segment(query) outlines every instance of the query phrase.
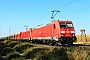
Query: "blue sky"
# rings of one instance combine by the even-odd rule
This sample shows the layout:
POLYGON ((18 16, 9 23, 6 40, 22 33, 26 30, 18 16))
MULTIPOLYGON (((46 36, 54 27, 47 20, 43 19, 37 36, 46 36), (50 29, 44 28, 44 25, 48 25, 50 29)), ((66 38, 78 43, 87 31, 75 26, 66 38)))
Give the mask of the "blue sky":
POLYGON ((55 16, 56 21, 57 19, 64 20, 72 20, 75 27, 76 33, 76 34, 80 34, 80 29, 81 29, 85 28, 86 30, 86 34, 90 34, 90 0, 0 0, 0 37, 4 36, 8 36, 9 35, 9 27, 11 32, 10 33, 11 34, 13 34, 17 32, 24 31, 25 31, 25 27, 23 26, 27 25, 29 29, 30 28, 33 27, 37 27, 37 25, 43 24, 47 24, 51 22, 51 11, 54 10, 59 10, 62 11, 55 16))

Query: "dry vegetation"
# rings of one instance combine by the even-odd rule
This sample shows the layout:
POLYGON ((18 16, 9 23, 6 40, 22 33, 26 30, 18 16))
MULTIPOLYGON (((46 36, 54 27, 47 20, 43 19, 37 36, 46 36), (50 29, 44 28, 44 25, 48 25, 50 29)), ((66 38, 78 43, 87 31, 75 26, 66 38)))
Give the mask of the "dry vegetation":
POLYGON ((85 35, 81 36, 82 35, 77 35, 77 43, 88 44, 90 44, 90 35, 86 35, 86 38, 85 35))
POLYGON ((19 42, 7 40, 3 41, 0 41, 0 60, 90 60, 90 46, 72 46, 70 47, 66 46, 52 47, 45 47, 43 44, 43 46, 39 44, 34 44, 27 42, 19 42))

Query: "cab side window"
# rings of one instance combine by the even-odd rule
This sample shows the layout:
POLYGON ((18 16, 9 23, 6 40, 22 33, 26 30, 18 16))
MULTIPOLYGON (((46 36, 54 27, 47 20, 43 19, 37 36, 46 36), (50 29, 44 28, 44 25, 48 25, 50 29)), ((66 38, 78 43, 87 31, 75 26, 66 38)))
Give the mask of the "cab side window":
POLYGON ((56 28, 55 23, 54 26, 53 24, 54 28, 56 28))

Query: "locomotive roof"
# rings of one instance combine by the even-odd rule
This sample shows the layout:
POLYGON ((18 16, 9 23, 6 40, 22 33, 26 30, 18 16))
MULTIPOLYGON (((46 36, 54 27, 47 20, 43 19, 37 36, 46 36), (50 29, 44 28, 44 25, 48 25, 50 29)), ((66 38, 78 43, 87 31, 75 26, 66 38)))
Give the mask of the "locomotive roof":
POLYGON ((72 22, 72 20, 54 20, 49 23, 45 25, 41 24, 42 25, 38 25, 38 27, 34 28, 30 28, 33 29, 31 30, 43 27, 51 24, 57 21, 62 22, 72 22))

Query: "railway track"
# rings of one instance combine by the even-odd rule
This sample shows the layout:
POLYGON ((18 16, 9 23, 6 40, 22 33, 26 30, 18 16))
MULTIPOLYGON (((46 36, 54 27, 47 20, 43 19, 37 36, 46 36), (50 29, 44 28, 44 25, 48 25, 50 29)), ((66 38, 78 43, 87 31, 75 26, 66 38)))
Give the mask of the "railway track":
MULTIPOLYGON (((82 46, 86 47, 90 46, 90 44, 77 43, 73 43, 72 45, 67 45, 69 44, 63 45, 60 44, 56 45, 50 45, 42 44, 38 43, 40 44, 36 43, 34 44, 33 42, 32 44, 41 46, 49 48, 59 48, 66 47, 64 48, 75 47, 82 47, 82 46)), ((31 42, 30 41, 30 43, 31 43, 31 42)))
MULTIPOLYGON (((74 47, 86 46, 90 46, 90 44, 86 44, 74 43, 71 45, 65 44, 67 45, 60 45, 62 44, 54 45, 48 45, 44 43, 43 44, 37 43, 28 42, 31 44, 35 45, 36 46, 40 46, 48 48, 60 48, 64 47, 67 48, 75 46, 74 47)), ((27 41, 13 41, 17 43, 24 42, 22 43, 27 42, 29 41, 27 41)))

